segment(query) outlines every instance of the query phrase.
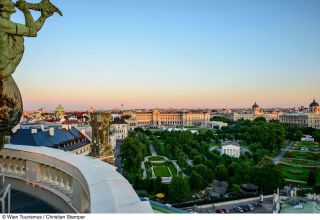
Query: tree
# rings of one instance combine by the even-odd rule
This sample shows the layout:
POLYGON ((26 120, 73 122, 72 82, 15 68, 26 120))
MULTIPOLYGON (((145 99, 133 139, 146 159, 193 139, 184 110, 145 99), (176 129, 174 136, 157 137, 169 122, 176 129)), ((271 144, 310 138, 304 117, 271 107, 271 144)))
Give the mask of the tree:
POLYGON ((213 174, 211 169, 207 169, 209 168, 203 164, 198 164, 200 165, 197 165, 193 167, 194 171, 195 171, 200 174, 207 183, 211 183, 213 179, 213 174))
POLYGON ((202 189, 204 184, 203 183, 203 179, 201 175, 194 171, 193 171, 190 176, 189 181, 190 187, 192 190, 196 190, 197 191, 202 189))
POLYGON ((153 184, 153 188, 156 193, 157 193, 161 192, 162 188, 162 182, 161 177, 158 176, 154 181, 153 184))
POLYGON ((142 160, 143 152, 142 152, 144 147, 140 142, 137 137, 131 135, 126 138, 122 144, 120 148, 121 162, 123 163, 125 171, 129 172, 130 173, 134 173, 138 172, 141 168, 141 164, 142 160))
POLYGON ((320 131, 317 130, 313 132, 312 135, 316 142, 320 142, 320 131))
POLYGON ((236 195, 244 193, 243 192, 243 191, 240 186, 241 185, 236 184, 232 184, 231 189, 230 190, 231 194, 236 195))
POLYGON ((200 164, 203 160, 201 156, 200 155, 196 155, 198 156, 195 156, 193 160, 193 164, 196 165, 200 164))
POLYGON ((190 188, 188 183, 187 180, 180 176, 174 176, 169 186, 169 197, 170 201, 180 204, 182 202, 189 196, 190 192, 190 188))
POLYGON ((220 181, 225 181, 227 179, 228 175, 228 171, 224 165, 222 164, 220 165, 219 165, 216 167, 214 172, 215 178, 219 180, 220 181))
POLYGON ((315 172, 311 171, 310 171, 308 176, 307 183, 309 186, 313 187, 316 183, 316 176, 315 172))
POLYGON ((264 117, 258 117, 253 120, 255 122, 266 122, 266 118, 264 117))
POLYGON ((320 193, 320 185, 316 185, 313 187, 314 193, 316 193, 318 196, 320 193))
POLYGON ((261 191, 262 189, 264 193, 272 193, 278 188, 283 188, 284 184, 284 178, 282 174, 279 170, 276 165, 271 162, 267 162, 263 167, 259 168, 255 168, 253 176, 253 183, 259 186, 261 191))
POLYGON ((297 130, 295 136, 296 136, 296 140, 299 141, 300 141, 303 136, 303 132, 301 130, 297 130))

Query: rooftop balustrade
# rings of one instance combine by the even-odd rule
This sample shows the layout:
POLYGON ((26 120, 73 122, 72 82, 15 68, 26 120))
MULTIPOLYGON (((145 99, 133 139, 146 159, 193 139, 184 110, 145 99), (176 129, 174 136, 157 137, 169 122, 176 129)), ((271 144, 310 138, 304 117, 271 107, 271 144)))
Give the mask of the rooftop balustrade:
POLYGON ((117 172, 115 167, 102 161, 60 150, 44 147, 36 147, 13 145, 6 145, 4 149, 0 152, 0 164, 4 170, 6 184, 10 184, 12 188, 29 194, 47 203, 63 213, 152 213, 152 209, 149 202, 140 200, 130 184, 124 177, 117 172))

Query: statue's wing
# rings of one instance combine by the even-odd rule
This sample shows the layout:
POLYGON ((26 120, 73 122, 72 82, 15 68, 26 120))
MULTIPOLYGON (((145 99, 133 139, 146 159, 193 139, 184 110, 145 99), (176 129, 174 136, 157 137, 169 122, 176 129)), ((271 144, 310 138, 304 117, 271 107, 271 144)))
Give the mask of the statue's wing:
POLYGON ((61 15, 59 16, 63 16, 62 12, 54 5, 49 1, 51 0, 42 0, 40 3, 36 4, 31 3, 27 3, 28 8, 36 11, 44 11, 55 12, 59 14, 61 15))

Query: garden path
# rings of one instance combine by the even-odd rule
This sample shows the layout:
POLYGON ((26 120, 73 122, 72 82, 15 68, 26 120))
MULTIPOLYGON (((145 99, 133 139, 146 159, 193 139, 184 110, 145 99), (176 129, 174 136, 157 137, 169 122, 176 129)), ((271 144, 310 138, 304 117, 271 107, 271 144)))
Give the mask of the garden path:
POLYGON ((285 179, 286 181, 298 183, 302 183, 307 184, 307 182, 305 181, 296 180, 290 179, 285 179))

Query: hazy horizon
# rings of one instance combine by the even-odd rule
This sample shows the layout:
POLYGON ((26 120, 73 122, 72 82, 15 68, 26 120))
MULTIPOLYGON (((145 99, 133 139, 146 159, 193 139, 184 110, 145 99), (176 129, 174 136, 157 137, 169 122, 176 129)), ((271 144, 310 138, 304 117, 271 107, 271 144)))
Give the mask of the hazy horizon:
MULTIPOLYGON (((108 1, 102 0, 82 4, 74 0, 63 1, 51 0, 64 14, 63 18, 56 14, 48 20, 36 38, 25 38, 25 53, 21 63, 13 75, 21 91, 25 110, 35 110, 41 107, 54 110, 60 102, 66 109, 89 109, 91 105, 99 109, 120 108, 122 102, 126 108, 222 108, 251 107, 255 100, 263 108, 308 106, 314 98, 319 101, 320 63, 320 1, 316 0, 301 1, 297 0, 199 0, 165 0, 157 1, 139 0, 134 2, 127 0, 108 1)), ((19 12, 11 19, 24 24, 23 14, 19 12)))

